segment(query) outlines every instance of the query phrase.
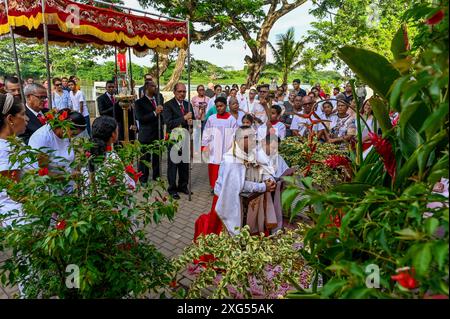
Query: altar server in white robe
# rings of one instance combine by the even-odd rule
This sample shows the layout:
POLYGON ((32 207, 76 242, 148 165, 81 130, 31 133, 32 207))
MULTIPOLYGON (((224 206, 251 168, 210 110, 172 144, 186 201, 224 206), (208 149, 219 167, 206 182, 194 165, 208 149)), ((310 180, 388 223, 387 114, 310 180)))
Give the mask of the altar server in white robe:
POLYGON ((294 169, 289 167, 283 158, 278 151, 279 144, 281 143, 281 139, 277 135, 271 134, 273 135, 267 135, 262 145, 265 151, 269 158, 269 162, 274 172, 274 176, 277 184, 275 192, 273 194, 273 200, 274 206, 277 222, 277 226, 272 230, 272 234, 275 233, 282 228, 283 222, 282 207, 281 198, 281 194, 283 186, 283 181, 282 176, 288 176, 292 175, 295 171, 294 169))
POLYGON ((226 112, 227 104, 226 97, 216 97, 215 104, 218 113, 211 115, 207 120, 203 134, 202 143, 202 151, 209 154, 208 165, 208 170, 211 189, 214 189, 215 183, 217 179, 220 164, 223 158, 223 155, 231 148, 233 141, 233 136, 237 128, 238 128, 236 120, 230 113, 226 112))
POLYGON ((259 126, 258 131, 258 140, 264 140, 267 135, 272 135, 274 134, 282 140, 286 137, 286 127, 284 123, 280 122, 282 111, 281 107, 278 105, 273 105, 271 108, 271 119, 264 125, 259 126))

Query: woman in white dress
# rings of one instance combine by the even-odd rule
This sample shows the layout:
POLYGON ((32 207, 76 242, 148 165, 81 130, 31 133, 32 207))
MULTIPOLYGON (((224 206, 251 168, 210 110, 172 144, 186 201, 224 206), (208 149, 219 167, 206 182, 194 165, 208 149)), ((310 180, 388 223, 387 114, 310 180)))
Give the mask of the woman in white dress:
MULTIPOLYGON (((9 159, 11 150, 11 146, 8 139, 24 133, 27 125, 28 119, 25 113, 25 108, 18 98, 14 98, 12 94, 0 94, 0 175, 18 182, 20 175, 20 171, 17 163, 11 163, 9 159)), ((6 189, 0 190, 0 227, 10 226, 14 220, 18 217, 21 212, 21 205, 10 198, 6 189)))

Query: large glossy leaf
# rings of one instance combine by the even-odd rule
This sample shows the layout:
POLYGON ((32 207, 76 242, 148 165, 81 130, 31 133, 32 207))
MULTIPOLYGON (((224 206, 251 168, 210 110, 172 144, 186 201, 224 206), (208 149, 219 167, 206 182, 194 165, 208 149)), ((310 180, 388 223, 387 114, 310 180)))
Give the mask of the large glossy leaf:
POLYGON ((422 158, 427 159, 431 151, 433 151, 434 147, 446 137, 446 132, 442 131, 434 136, 430 140, 423 144, 419 146, 403 165, 398 174, 395 182, 396 186, 400 186, 405 180, 411 176, 418 165, 418 160, 419 156, 422 158))
POLYGON ((334 187, 331 191, 335 192, 339 192, 347 194, 352 194, 361 195, 363 194, 374 185, 362 183, 343 183, 334 187))
POLYGON ((426 274, 429 269, 428 270, 432 257, 431 250, 432 244, 430 243, 426 243, 421 246, 421 248, 416 253, 413 257, 413 265, 417 272, 417 274, 421 276, 426 274))
POLYGON ((391 121, 389 117, 389 111, 388 107, 385 102, 378 98, 371 98, 370 100, 370 104, 372 108, 374 115, 374 116, 378 122, 379 126, 383 132, 383 133, 387 133, 392 127, 391 121))
POLYGON ((391 51, 393 54, 395 60, 400 60, 405 58, 407 53, 407 40, 408 42, 405 26, 402 25, 397 31, 391 43, 391 51))
POLYGON ((448 102, 444 103, 443 103, 424 121, 419 133, 421 133, 425 131, 426 133, 427 138, 429 138, 440 128, 442 123, 446 118, 447 115, 449 111, 449 107, 448 102))
POLYGON ((395 80, 401 76, 398 70, 384 57, 374 52, 364 49, 348 46, 344 46, 338 50, 338 56, 370 87, 378 94, 388 100, 388 94, 391 87, 395 80))

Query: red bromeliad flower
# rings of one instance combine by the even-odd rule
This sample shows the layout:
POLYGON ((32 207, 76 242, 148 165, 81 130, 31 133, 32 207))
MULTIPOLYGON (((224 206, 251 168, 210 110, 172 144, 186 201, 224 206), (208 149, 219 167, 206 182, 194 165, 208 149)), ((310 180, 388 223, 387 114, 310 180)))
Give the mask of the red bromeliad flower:
POLYGON ((409 267, 404 267, 406 268, 397 269, 397 275, 393 275, 392 274, 391 279, 398 282, 402 287, 409 289, 413 289, 417 287, 418 287, 418 283, 416 279, 414 277, 415 273, 414 268, 410 269, 409 267))
POLYGON ((396 164, 396 160, 393 151, 392 146, 387 139, 382 138, 375 133, 369 132, 369 136, 372 144, 375 148, 378 154, 382 157, 384 164, 386 170, 391 177, 395 179, 396 164))
POLYGON ((110 183, 113 185, 115 185, 117 183, 117 179, 116 176, 111 176, 109 179, 110 183))
POLYGON ((68 117, 68 111, 65 111, 59 115, 58 119, 61 121, 63 121, 67 119, 68 117))
POLYGON ((38 173, 40 177, 41 176, 45 176, 49 174, 49 172, 48 167, 44 167, 44 168, 39 169, 38 173))
POLYGON ((425 23, 428 25, 435 25, 442 21, 442 20, 444 17, 444 12, 441 10, 440 10, 434 14, 434 15, 427 19, 425 23))
POLYGON ((106 148, 106 152, 111 152, 112 150, 112 146, 111 145, 107 145, 106 148))
POLYGON ((59 230, 64 230, 66 228, 66 224, 65 220, 63 220, 59 221, 56 225, 56 229, 59 230))
POLYGON ((85 155, 88 159, 91 155, 92 154, 88 151, 87 152, 86 150, 85 155))
POLYGON ((174 280, 170 282, 169 285, 171 288, 176 288, 177 286, 177 282, 178 281, 174 280))
POLYGON ((143 174, 142 172, 136 172, 133 166, 132 165, 128 165, 125 170, 127 173, 131 174, 134 181, 137 182, 139 179, 143 174))
POLYGON ((349 161, 347 157, 340 155, 330 155, 324 162, 325 165, 333 169, 335 169, 341 166, 348 167, 349 163, 349 161))

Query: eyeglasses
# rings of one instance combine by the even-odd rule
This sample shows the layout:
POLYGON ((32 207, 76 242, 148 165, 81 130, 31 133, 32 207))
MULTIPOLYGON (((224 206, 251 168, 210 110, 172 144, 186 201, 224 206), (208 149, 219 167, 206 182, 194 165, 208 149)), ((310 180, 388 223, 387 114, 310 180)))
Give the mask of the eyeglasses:
POLYGON ((186 93, 186 90, 178 90, 175 92, 180 93, 186 93))
POLYGON ((32 94, 32 95, 42 101, 46 100, 47 98, 47 96, 40 96, 32 94))

